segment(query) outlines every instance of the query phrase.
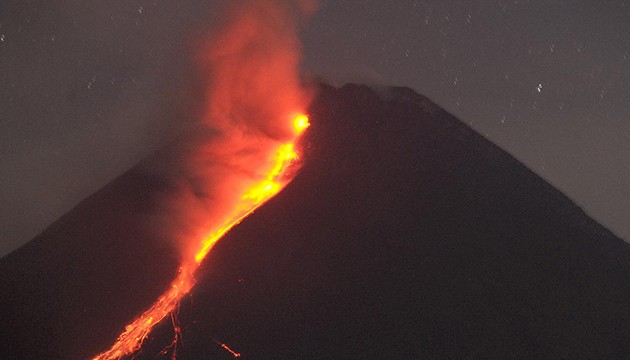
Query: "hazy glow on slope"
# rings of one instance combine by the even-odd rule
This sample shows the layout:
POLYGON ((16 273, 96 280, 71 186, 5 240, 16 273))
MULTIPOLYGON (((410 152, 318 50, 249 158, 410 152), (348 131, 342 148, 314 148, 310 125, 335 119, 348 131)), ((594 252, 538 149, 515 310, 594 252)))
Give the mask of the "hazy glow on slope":
MULTIPOLYGON (((216 242, 226 233, 260 205, 275 195, 285 186, 288 181, 283 179, 284 171, 290 163, 298 158, 297 153, 295 152, 293 142, 280 145, 277 149, 274 159, 274 166, 267 173, 265 179, 247 189, 245 193, 241 196, 240 201, 234 211, 234 214, 227 219, 224 225, 210 233, 202 242, 201 248, 195 255, 195 261, 198 263, 202 261, 216 242)), ((298 134, 302 132, 306 128, 302 128, 298 134)))
MULTIPOLYGON (((293 142, 281 144, 277 147, 273 161, 273 166, 267 170, 265 178, 261 181, 251 186, 241 195, 240 200, 231 213, 227 215, 221 226, 209 232, 209 235, 200 241, 200 249, 194 254, 194 261, 185 261, 180 268, 179 273, 169 289, 159 297, 153 305, 141 315, 125 327, 125 331, 121 333, 110 349, 98 355, 93 359, 116 359, 133 353, 139 349, 153 327, 176 309, 180 301, 191 289, 194 285, 194 274, 199 265, 219 239, 251 213, 279 192, 290 180, 285 175, 285 169, 299 157, 294 149, 294 144, 307 126, 301 120, 299 127, 295 126, 298 118, 305 119, 308 125, 308 119, 306 115, 300 114, 293 119, 296 135, 293 142)), ((175 327, 176 337, 180 335, 179 328, 175 327)), ((221 344, 227 350, 235 354, 232 350, 221 344)))

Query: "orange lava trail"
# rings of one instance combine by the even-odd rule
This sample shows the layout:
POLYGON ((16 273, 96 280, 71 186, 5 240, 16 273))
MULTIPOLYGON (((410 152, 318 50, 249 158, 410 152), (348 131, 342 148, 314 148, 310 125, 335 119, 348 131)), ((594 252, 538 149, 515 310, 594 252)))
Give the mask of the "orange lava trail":
POLYGON ((236 358, 241 357, 241 354, 237 352, 232 349, 227 345, 226 344, 221 342, 214 338, 211 340, 220 346, 228 352, 234 357, 236 358))
MULTIPOLYGON (((153 305, 128 325, 109 350, 99 354, 92 359, 96 360, 117 359, 138 351, 154 326, 176 310, 182 298, 189 293, 195 283, 194 274, 201 262, 220 238, 225 235, 228 231, 285 187, 291 179, 286 179, 286 170, 298 157, 293 146, 302 133, 309 125, 307 116, 302 114, 293 117, 293 125, 295 136, 292 142, 282 144, 277 147, 273 161, 273 165, 268 171, 264 179, 250 187, 242 194, 238 203, 233 209, 231 214, 225 218, 221 226, 211 231, 200 243, 199 249, 194 255, 194 260, 185 261, 179 270, 178 275, 168 290, 163 293, 153 305)), ((179 326, 174 326, 176 343, 181 335, 179 326)), ((222 343, 220 345, 237 357, 241 356, 222 343)))
POLYGON ((179 304, 177 310, 171 313, 171 322, 173 327, 174 335, 172 342, 163 349, 158 355, 167 355, 171 350, 171 360, 177 360, 177 354, 178 344, 182 341, 181 336, 181 328, 178 320, 176 315, 179 311, 179 304))

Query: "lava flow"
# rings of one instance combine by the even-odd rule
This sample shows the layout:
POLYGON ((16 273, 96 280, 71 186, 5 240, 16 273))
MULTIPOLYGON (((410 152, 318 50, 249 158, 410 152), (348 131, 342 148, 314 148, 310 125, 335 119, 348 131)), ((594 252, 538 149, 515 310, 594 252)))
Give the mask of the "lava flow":
MULTIPOLYGON (((199 264, 205 257, 220 238, 241 221, 268 200, 278 193, 291 180, 286 178, 285 173, 287 168, 298 156, 294 149, 295 143, 299 136, 309 125, 307 115, 299 114, 293 118, 293 124, 296 136, 293 142, 285 143, 278 146, 274 158, 273 165, 268 171, 264 179, 250 187, 241 195, 240 200, 221 226, 211 231, 201 242, 199 250, 194 255, 194 261, 187 261, 180 267, 178 275, 169 288, 150 308, 128 325, 110 349, 98 355, 93 359, 116 359, 139 350, 143 342, 147 337, 154 325, 161 321, 175 310, 181 300, 191 289, 194 284, 194 274, 199 264)), ((179 336, 176 328, 176 336, 179 336)))
POLYGON ((302 86, 298 75, 300 47, 296 31, 301 20, 314 12, 313 0, 244 0, 228 2, 225 24, 219 28, 200 54, 201 68, 209 73, 204 111, 198 125, 201 130, 210 129, 216 137, 190 142, 180 161, 182 168, 177 175, 185 178, 176 195, 167 203, 177 210, 169 213, 176 217, 168 223, 178 224, 164 230, 178 242, 182 258, 177 276, 168 289, 146 310, 126 326, 110 349, 97 355, 93 359, 117 359, 138 351, 154 326, 170 314, 174 323, 175 339, 165 350, 175 351, 182 332, 175 320, 174 313, 183 297, 190 292, 195 283, 195 273, 200 264, 219 239, 251 213, 283 189, 295 173, 297 156, 296 143, 310 122, 305 112, 311 95, 302 86))

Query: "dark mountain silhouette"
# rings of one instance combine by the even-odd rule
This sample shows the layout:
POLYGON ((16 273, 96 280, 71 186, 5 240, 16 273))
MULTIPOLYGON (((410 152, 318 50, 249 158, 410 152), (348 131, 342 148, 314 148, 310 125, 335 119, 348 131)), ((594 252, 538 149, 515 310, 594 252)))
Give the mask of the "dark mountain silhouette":
MULTIPOLYGON (((178 316, 184 334, 178 359, 227 359, 232 357, 212 339, 226 343, 248 359, 630 359, 630 246, 588 217, 579 207, 519 162, 425 98, 406 88, 390 88, 380 96, 365 86, 347 85, 338 89, 323 85, 311 109, 312 125, 304 140, 305 162, 301 171, 285 190, 231 231, 217 246, 200 268, 197 285, 182 303, 178 316)), ((30 243, 0 261, 0 315, 3 358, 86 358, 106 348, 128 320, 141 311, 169 284, 178 266, 174 248, 145 221, 169 185, 140 165, 83 202, 30 243)), ((154 358, 172 339, 172 326, 167 322, 158 326, 137 358, 154 358)))

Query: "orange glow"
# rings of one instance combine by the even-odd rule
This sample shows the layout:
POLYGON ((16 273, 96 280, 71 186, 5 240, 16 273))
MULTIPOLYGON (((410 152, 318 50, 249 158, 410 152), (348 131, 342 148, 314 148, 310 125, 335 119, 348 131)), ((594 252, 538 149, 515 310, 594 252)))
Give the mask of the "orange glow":
POLYGON ((266 201, 278 193, 288 182, 286 179, 282 179, 287 166, 298 157, 294 149, 293 143, 287 143, 279 146, 276 151, 273 166, 267 173, 265 179, 247 189, 240 197, 240 201, 234 209, 232 216, 225 220, 224 224, 213 231, 202 240, 201 247, 195 254, 195 262, 200 263, 220 238, 266 201))
MULTIPOLYGON (((290 164, 299 158, 294 148, 294 142, 279 145, 276 150, 272 165, 264 179, 248 188, 241 196, 231 215, 224 220, 222 225, 212 231, 201 241, 199 249, 194 256, 194 262, 184 262, 177 277, 168 290, 148 309, 131 323, 126 326, 124 331, 109 350, 96 356, 93 360, 110 359, 117 359, 125 355, 131 354, 140 349, 154 325, 161 321, 175 310, 180 301, 191 289, 194 285, 194 274, 198 266, 218 241, 222 237, 231 229, 259 207, 279 192, 291 180, 285 178, 285 171, 290 164)), ((239 358, 240 354, 233 352, 225 344, 220 344, 234 356, 239 358)), ((301 114, 295 117, 309 119, 306 115, 301 114)), ((295 138, 297 140, 306 125, 295 138)), ((176 327, 176 337, 180 336, 176 327)))
POLYGON ((98 355, 93 359, 118 359, 123 356, 130 354, 140 349, 141 345, 147 337, 154 325, 158 323, 171 313, 178 305, 182 297, 189 292, 194 283, 192 273, 180 270, 179 275, 168 290, 147 310, 132 322, 125 327, 125 331, 119 335, 118 339, 109 350, 98 355))

